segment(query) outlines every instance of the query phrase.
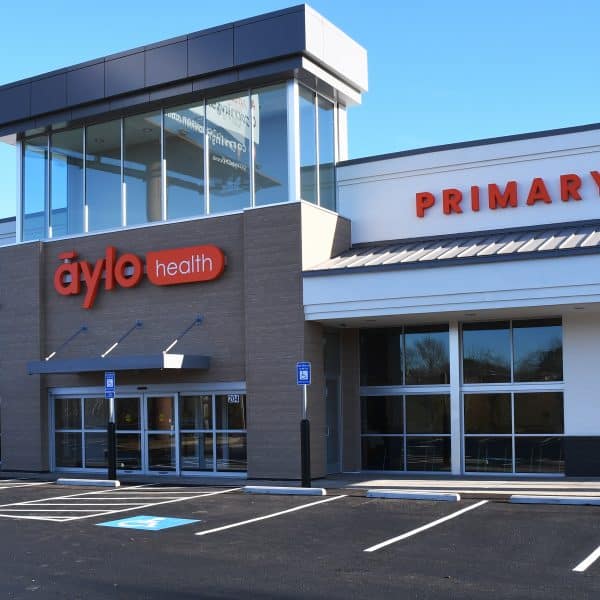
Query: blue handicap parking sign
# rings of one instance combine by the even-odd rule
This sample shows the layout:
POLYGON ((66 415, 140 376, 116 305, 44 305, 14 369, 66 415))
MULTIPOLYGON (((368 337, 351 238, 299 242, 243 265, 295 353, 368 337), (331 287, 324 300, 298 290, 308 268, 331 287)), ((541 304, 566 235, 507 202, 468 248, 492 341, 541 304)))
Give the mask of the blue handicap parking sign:
POLYGON ((311 385, 311 362, 299 362, 296 364, 297 374, 297 385, 311 385))
POLYGON ((156 531, 173 527, 199 522, 199 520, 175 518, 154 516, 139 515, 137 516, 96 524, 100 526, 151 531, 156 531))

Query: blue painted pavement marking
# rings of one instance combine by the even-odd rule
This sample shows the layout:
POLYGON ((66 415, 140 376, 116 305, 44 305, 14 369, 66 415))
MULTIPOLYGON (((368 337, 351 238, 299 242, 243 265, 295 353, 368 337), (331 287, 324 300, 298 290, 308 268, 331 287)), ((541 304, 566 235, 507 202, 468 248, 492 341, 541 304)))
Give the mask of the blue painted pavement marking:
POLYGON ((154 531, 200 522, 198 520, 140 515, 137 516, 96 524, 100 526, 133 529, 154 531))

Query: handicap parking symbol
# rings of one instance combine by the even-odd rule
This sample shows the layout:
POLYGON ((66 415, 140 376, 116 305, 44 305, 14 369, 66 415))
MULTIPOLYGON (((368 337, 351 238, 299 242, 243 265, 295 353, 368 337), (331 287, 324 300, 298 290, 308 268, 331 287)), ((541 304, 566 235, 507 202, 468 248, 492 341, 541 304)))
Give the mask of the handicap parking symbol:
POLYGON ((164 517, 156 516, 139 515, 137 516, 96 524, 100 526, 154 531, 200 522, 199 520, 164 517))

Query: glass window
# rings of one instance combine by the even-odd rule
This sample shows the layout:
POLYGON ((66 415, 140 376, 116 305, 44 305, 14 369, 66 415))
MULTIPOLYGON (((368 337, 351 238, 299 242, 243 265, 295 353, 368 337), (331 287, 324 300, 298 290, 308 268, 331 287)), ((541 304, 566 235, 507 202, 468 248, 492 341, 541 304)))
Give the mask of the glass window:
POLYGON ((217 435, 216 443, 217 459, 217 470, 222 471, 246 471, 247 467, 247 460, 246 437, 246 433, 221 433, 217 435))
POLYGON ((252 112, 254 153, 255 205, 258 206, 273 203, 282 203, 288 201, 288 158, 287 135, 287 91, 284 85, 257 90, 252 96, 252 112))
POLYGON ((17 165, 16 138, 11 140, 11 138, 0 139, 0 163, 3 167, 2 185, 3 193, 3 199, 0 203, 0 220, 7 218, 15 218, 17 207, 17 165))
POLYGON ((175 427, 174 400, 173 396, 154 396, 147 398, 147 426, 149 430, 173 430, 175 427))
POLYGON ((116 436, 116 448, 117 468, 127 470, 137 470, 141 469, 141 443, 139 434, 128 434, 118 433, 116 436))
POLYGON ((121 430, 140 430, 140 403, 139 398, 135 397, 131 398, 115 398, 115 407, 116 429, 121 430))
POLYGON ((106 429, 108 420, 108 401, 105 399, 100 397, 98 398, 84 398, 84 425, 85 429, 106 429))
POLYGON ((317 193, 317 177, 316 164, 317 160, 316 149, 317 145, 316 128, 315 99, 315 93, 301 86, 299 86, 299 111, 300 133, 300 188, 301 198, 312 203, 317 204, 318 200, 317 193))
POLYGON ((463 383, 476 383, 509 382, 511 377, 510 360, 511 353, 510 342, 510 331, 508 322, 497 322, 493 323, 471 323, 463 325, 463 383))
POLYGON ((213 433, 180 433, 180 462, 182 471, 213 471, 213 433))
POLYGON ((174 441, 174 435, 166 433, 164 434, 149 434, 147 437, 148 450, 147 448, 148 460, 148 466, 149 470, 166 471, 176 470, 176 447, 174 441))
POLYGON ((133 225, 162 220, 161 145, 161 116, 159 111, 145 114, 132 116, 124 119, 124 156, 123 171, 124 175, 126 207, 126 225, 133 225))
POLYGON ((55 398, 55 429, 81 429, 81 402, 80 398, 55 398))
POLYGON ((207 103, 206 110, 207 132, 209 147, 209 193, 210 213, 218 213, 237 210, 250 206, 250 128, 251 124, 249 94, 222 98, 207 103))
POLYGON ((467 437, 464 439, 465 449, 465 470, 468 472, 504 472, 508 473, 512 472, 512 437, 467 437))
POLYGON ((546 434, 557 433, 562 434, 564 430, 563 394, 559 392, 538 392, 534 393, 515 393, 515 434, 546 434))
POLYGON ((450 400, 449 395, 406 395, 406 433, 423 434, 429 433, 442 434, 450 433, 450 400))
POLYGON ((403 400, 402 396, 369 396, 361 398, 362 410, 361 409, 362 429, 362 433, 399 434, 403 434, 403 400))
POLYGON ((204 157, 205 135, 204 104, 180 107, 167 110, 164 116, 164 149, 166 165, 167 209, 167 219, 173 219, 203 215, 205 211, 204 194, 205 188, 204 157))
POLYGON ((106 468, 108 463, 107 461, 108 451, 108 442, 106 433, 85 433, 85 468, 106 468))
POLYGON ((246 429, 245 399, 245 395, 241 394, 229 394, 225 395, 219 395, 215 397, 216 405, 216 429, 221 430, 246 429))
POLYGON ((109 122, 88 126, 86 132, 86 200, 88 211, 88 230, 93 231, 120 227, 122 223, 121 194, 121 120, 114 120, 109 122))
POLYGON ((512 434, 511 409, 511 394, 464 394, 464 413, 465 433, 470 434, 512 434))
POLYGON ((549 321, 513 321, 514 375, 515 381, 559 381, 563 379, 562 364, 562 328, 560 319, 549 321))
POLYGON ((533 473, 564 473, 564 457, 563 438, 557 437, 516 437, 515 442, 515 468, 516 472, 533 473))
POLYGON ((407 466, 408 471, 450 471, 450 437, 407 437, 406 444, 407 466))
POLYGON ((31 138, 25 141, 24 146, 23 179, 23 241, 42 239, 46 237, 46 223, 45 214, 47 179, 47 161, 48 139, 46 135, 35 138, 31 138))
POLYGON ((319 204, 322 206, 331 210, 335 210, 335 176, 334 123, 334 104, 320 97, 318 99, 318 122, 319 154, 319 204))
POLYGON ((362 439, 362 468, 366 470, 389 470, 400 471, 404 470, 404 438, 400 436, 380 437, 382 436, 364 436, 362 439))
POLYGON ((51 212, 50 223, 52 230, 52 237, 64 236, 83 232, 84 223, 83 154, 83 129, 75 129, 52 134, 51 139, 51 189, 50 202, 51 212))
POLYGON ((82 468, 82 446, 81 433, 63 433, 57 432, 55 435, 55 462, 57 468, 82 468))
POLYGON ((449 384, 449 337, 448 328, 430 327, 423 327, 419 328, 405 328, 405 356, 406 384, 449 384))
POLYGON ((202 395, 198 396, 180 396, 180 429, 185 430, 189 429, 198 430, 208 430, 212 429, 212 397, 208 395, 202 395))
POLYGON ((360 331, 360 384, 364 386, 399 385, 403 384, 402 375, 402 333, 400 328, 378 329, 364 330, 360 331))

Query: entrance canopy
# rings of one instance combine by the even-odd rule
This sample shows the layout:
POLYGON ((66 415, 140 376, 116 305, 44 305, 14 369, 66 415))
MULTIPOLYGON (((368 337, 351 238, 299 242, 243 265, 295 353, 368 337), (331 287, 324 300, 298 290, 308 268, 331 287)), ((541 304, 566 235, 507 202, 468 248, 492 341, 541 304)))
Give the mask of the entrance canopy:
POLYGON ((62 359, 54 359, 28 362, 28 374, 48 374, 117 371, 166 369, 192 370, 205 370, 209 368, 210 362, 210 356, 164 353, 159 354, 116 356, 62 359))

